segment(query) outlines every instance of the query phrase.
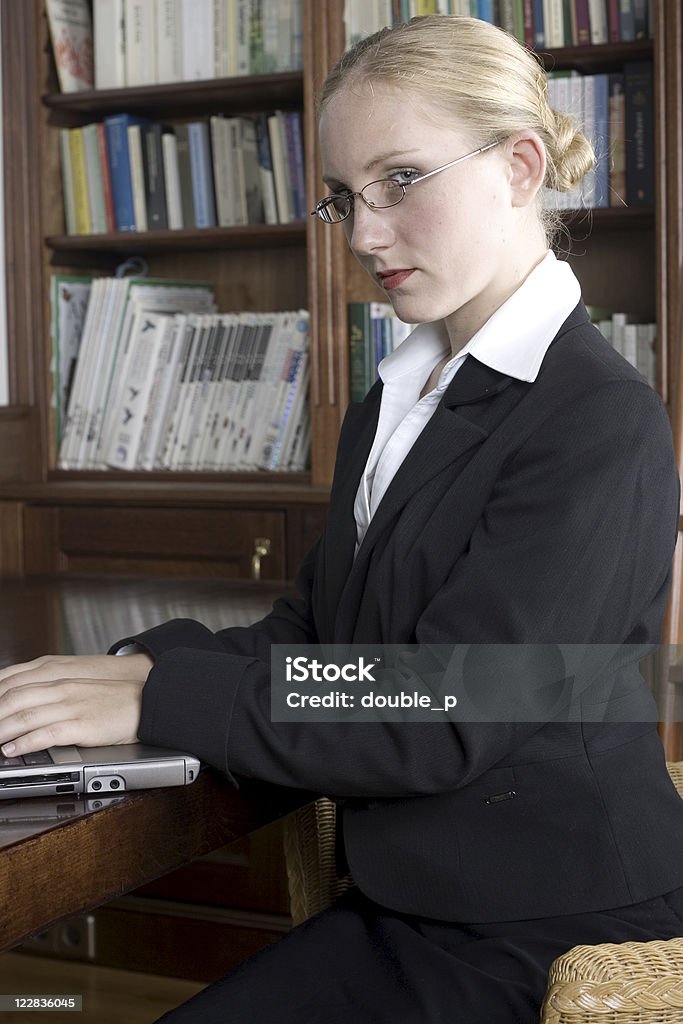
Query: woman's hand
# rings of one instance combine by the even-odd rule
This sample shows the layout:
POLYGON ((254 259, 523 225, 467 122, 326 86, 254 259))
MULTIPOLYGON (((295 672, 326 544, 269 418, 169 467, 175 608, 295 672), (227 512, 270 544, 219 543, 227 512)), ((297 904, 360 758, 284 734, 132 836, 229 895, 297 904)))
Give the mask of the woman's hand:
POLYGON ((121 656, 48 656, 0 670, 0 745, 5 756, 18 756, 54 745, 75 745, 94 746, 136 742, 141 710, 142 690, 153 661, 146 653, 121 656))

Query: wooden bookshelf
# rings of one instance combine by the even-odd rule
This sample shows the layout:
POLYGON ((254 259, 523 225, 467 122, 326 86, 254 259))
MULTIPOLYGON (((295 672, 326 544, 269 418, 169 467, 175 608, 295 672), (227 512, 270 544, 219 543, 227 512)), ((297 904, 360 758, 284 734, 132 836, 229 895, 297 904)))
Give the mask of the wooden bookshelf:
MULTIPOLYGON (((316 150, 316 93, 327 71, 344 49, 343 0, 305 1, 305 72, 62 94, 58 91, 41 0, 23 3, 3 5, 6 209, 12 405, 0 414, 0 475, 6 483, 0 503, 2 523, 16 524, 50 515, 53 532, 65 508, 83 507, 102 520, 124 494, 130 508, 144 508, 153 525, 155 512, 181 499, 184 507, 205 507, 207 493, 230 509, 278 509, 286 520, 291 510, 308 510, 311 535, 288 545, 298 552, 323 521, 338 432, 348 399, 347 302, 384 297, 348 253, 343 232, 328 229, 314 218, 288 225, 75 236, 64 235, 57 129, 90 121, 123 110, 170 121, 218 112, 240 114, 275 109, 303 109, 306 150, 306 192, 312 203, 321 191, 320 163, 316 150), (56 470, 49 401, 50 362, 48 280, 53 271, 109 271, 130 255, 145 257, 151 274, 213 281, 219 308, 253 310, 307 307, 311 315, 311 403, 314 437, 310 471, 304 474, 221 474, 86 474, 56 470)), ((590 304, 629 309, 657 322, 661 392, 674 416, 677 392, 679 302, 678 270, 683 243, 683 87, 681 67, 682 14, 676 4, 661 3, 657 12, 655 40, 544 51, 539 55, 548 69, 572 68, 587 73, 618 70, 628 60, 654 59, 657 196, 655 206, 568 212, 562 216, 572 238, 569 257, 590 304)), ((4 543, 0 571, 19 571, 25 564, 26 534, 4 543)), ((296 568, 283 556, 279 563, 289 578, 296 568)), ((49 564, 62 564, 55 550, 49 564)))

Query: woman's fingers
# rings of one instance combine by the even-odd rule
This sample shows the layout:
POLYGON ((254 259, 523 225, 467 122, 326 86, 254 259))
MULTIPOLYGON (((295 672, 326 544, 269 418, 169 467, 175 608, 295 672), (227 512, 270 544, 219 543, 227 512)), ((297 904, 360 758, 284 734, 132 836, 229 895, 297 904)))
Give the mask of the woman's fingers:
POLYGON ((136 742, 139 725, 143 680, 113 679, 62 679, 13 686, 0 696, 0 745, 5 756, 17 756, 53 745, 76 744, 93 746, 136 742))
POLYGON ((107 655, 79 656, 44 656, 29 662, 14 665, 0 670, 0 697, 14 687, 37 683, 46 683, 64 679, 91 679, 98 680, 127 679, 144 682, 153 663, 151 657, 143 653, 137 653, 120 657, 107 655))

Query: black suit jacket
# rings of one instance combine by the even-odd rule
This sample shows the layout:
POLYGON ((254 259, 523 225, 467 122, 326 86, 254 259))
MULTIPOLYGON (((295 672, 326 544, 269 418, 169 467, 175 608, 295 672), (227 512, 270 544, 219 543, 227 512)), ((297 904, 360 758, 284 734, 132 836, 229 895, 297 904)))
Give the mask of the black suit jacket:
POLYGON ((341 434, 327 528, 298 575, 300 599, 280 600, 267 618, 253 627, 213 633, 192 620, 175 620, 134 638, 156 657, 144 692, 141 740, 188 748, 236 779, 253 777, 335 796, 341 803, 346 854, 357 885, 377 902, 404 912, 450 920, 477 922, 575 913, 628 904, 683 886, 683 805, 667 775, 649 696, 629 677, 607 709, 604 722, 380 723, 272 723, 269 714, 270 643, 319 642, 450 644, 638 644, 658 641, 678 520, 678 483, 668 422, 658 395, 600 338, 580 304, 560 329, 534 383, 519 382, 468 357, 388 488, 355 559, 354 495, 374 437, 382 384, 347 412, 341 434))

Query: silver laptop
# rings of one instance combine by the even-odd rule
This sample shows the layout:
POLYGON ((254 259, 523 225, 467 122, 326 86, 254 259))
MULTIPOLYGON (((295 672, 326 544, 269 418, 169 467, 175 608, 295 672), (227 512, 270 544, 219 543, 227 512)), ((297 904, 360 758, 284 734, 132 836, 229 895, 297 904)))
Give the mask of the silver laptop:
POLYGON ((92 796, 111 796, 134 790, 171 786, 187 785, 195 781, 199 773, 200 762, 188 753, 138 744, 95 747, 58 746, 20 757, 0 757, 0 801, 31 796, 37 797, 85 794, 92 796))

